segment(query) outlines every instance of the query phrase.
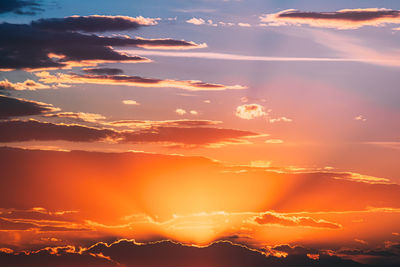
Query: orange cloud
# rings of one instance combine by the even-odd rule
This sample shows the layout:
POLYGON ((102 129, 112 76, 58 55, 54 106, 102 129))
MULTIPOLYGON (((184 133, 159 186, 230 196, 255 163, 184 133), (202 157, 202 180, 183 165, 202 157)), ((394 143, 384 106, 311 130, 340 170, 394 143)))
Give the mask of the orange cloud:
POLYGON ((340 229, 342 226, 336 223, 330 222, 323 220, 316 220, 310 217, 305 217, 287 216, 280 214, 272 212, 267 212, 263 214, 254 218, 254 221, 259 224, 276 224, 284 226, 294 226, 315 227, 319 228, 340 229))
POLYGON ((169 87, 182 89, 190 91, 218 91, 232 89, 237 90, 246 89, 246 87, 239 85, 228 86, 220 84, 205 83, 205 82, 194 80, 185 80, 181 81, 177 80, 166 80, 150 78, 145 78, 137 76, 117 75, 86 75, 70 74, 58 73, 54 76, 48 72, 39 72, 34 74, 38 76, 40 81, 49 84, 53 83, 74 84, 83 84, 87 83, 92 84, 121 85, 139 87, 167 88, 169 87))
POLYGON ((366 26, 383 26, 387 24, 400 24, 400 11, 380 8, 367 8, 361 9, 345 9, 332 12, 304 12, 292 9, 285 10, 277 13, 261 15, 260 20, 270 26, 297 25, 308 25, 314 27, 328 28, 345 29, 357 29, 366 26))
POLYGON ((51 114, 47 114, 43 115, 46 117, 59 118, 66 118, 75 119, 79 121, 93 122, 97 122, 105 119, 105 117, 103 115, 91 113, 79 112, 58 112, 60 113, 51 114))
POLYGON ((126 105, 136 105, 137 106, 141 104, 134 100, 123 100, 122 103, 126 105))
POLYGON ((39 83, 29 79, 24 81, 25 82, 20 82, 14 83, 10 82, 6 79, 2 81, 0 81, 0 90, 31 90, 44 89, 48 89, 51 87, 50 86, 39 83))

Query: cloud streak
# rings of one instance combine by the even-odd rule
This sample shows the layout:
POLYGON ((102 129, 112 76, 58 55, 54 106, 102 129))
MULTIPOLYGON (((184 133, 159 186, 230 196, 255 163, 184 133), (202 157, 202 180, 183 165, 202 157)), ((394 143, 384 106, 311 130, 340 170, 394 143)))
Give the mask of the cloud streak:
POLYGON ((156 25, 158 19, 150 18, 145 18, 141 16, 137 17, 120 16, 89 15, 91 16, 73 16, 62 18, 56 18, 40 19, 32 22, 30 25, 35 28, 48 31, 72 31, 95 32, 118 31, 122 31, 132 29, 136 29, 141 26, 145 26, 156 25))
POLYGON ((34 74, 38 76, 40 81, 48 84, 52 83, 75 84, 94 84, 117 85, 121 85, 137 87, 169 88, 177 88, 192 91, 218 91, 232 89, 239 90, 246 89, 246 87, 239 85, 230 86, 219 84, 208 83, 196 80, 172 80, 164 79, 166 80, 151 78, 146 78, 137 76, 117 75, 89 75, 69 74, 59 73, 55 75, 52 75, 48 72, 40 72, 34 74))
POLYGON ((314 27, 344 29, 357 29, 366 26, 383 26, 387 24, 400 24, 400 11, 380 8, 369 8, 363 9, 345 9, 332 12, 304 12, 292 9, 282 11, 277 13, 261 15, 260 18, 261 22, 266 23, 271 26, 298 25, 306 25, 314 27))

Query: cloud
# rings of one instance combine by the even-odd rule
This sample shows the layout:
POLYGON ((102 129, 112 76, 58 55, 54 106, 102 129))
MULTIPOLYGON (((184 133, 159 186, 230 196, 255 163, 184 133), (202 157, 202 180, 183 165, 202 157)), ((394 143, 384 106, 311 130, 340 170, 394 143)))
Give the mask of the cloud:
POLYGON ((0 52, 0 69, 6 70, 19 69, 29 70, 38 69, 46 69, 69 68, 76 66, 95 66, 100 63, 109 62, 124 62, 128 63, 143 62, 150 62, 145 58, 136 55, 132 56, 114 50, 112 46, 125 47, 140 47, 150 49, 156 48, 171 49, 187 49, 203 47, 206 45, 201 45, 191 42, 181 40, 167 39, 151 39, 123 37, 109 37, 83 34, 78 32, 64 31, 55 31, 45 30, 25 24, 18 24, 0 23, 0 35, 8 37, 0 39, 0 45, 2 49, 0 52))
POLYGON ((58 111, 59 109, 52 106, 52 105, 40 102, 33 101, 17 98, 8 97, 0 95, 0 119, 6 119, 12 117, 25 116, 36 115, 40 115, 44 113, 58 111))
POLYGON ((175 144, 180 147, 210 147, 221 146, 229 144, 244 144, 249 143, 248 138, 257 137, 261 135, 259 134, 248 131, 221 128, 199 127, 179 127, 161 126, 156 128, 146 129, 136 132, 128 132, 123 134, 124 140, 126 142, 141 143, 158 143, 175 144))
POLYGON ((365 43, 364 41, 354 37, 350 37, 345 35, 336 33, 319 30, 313 30, 308 32, 311 33, 311 38, 316 42, 338 53, 340 57, 351 59, 352 61, 378 65, 382 66, 399 67, 400 65, 400 58, 397 54, 397 50, 389 50, 381 51, 371 48, 369 44, 365 43))
POLYGON ((187 113, 186 110, 179 108, 175 110, 175 114, 176 112, 178 115, 182 115, 181 116, 186 114, 187 113))
POLYGON ((37 2, 39 1, 31 0, 9 0, 5 1, 0 2, 0 14, 3 13, 8 13, 10 12, 21 15, 34 15, 38 12, 43 10, 44 9, 40 8, 41 5, 37 2))
POLYGON ((270 118, 269 121, 270 123, 283 122, 292 122, 293 120, 289 118, 282 116, 284 117, 274 118, 270 118))
POLYGON ((248 23, 238 23, 238 26, 243 27, 250 27, 252 26, 248 23))
POLYGON ((100 129, 78 125, 58 124, 41 122, 34 120, 23 121, 15 120, 9 121, 0 121, 0 142, 11 142, 30 141, 34 140, 41 141, 61 140, 79 142, 88 142, 101 141, 114 138, 116 134, 114 131, 106 129, 100 129))
POLYGON ((27 253, 22 252, 14 254, 15 253, 10 253, 0 252, 0 261, 6 266, 21 266, 44 267, 51 267, 55 266, 66 267, 80 266, 95 267, 115 267, 120 266, 106 258, 99 255, 84 254, 84 255, 78 253, 74 247, 58 247, 54 248, 47 248, 27 253))
POLYGON ((292 9, 285 10, 277 13, 261 15, 260 18, 261 22, 266 23, 271 26, 294 25, 308 25, 314 27, 328 28, 345 29, 357 29, 366 26, 383 26, 387 24, 400 24, 400 11, 380 8, 367 8, 361 9, 345 9, 332 12, 304 12, 292 9))
POLYGON ((355 117, 354 116, 354 120, 364 122, 367 120, 363 115, 359 115, 355 117))
POLYGON ((25 82, 20 82, 14 83, 10 82, 6 79, 2 81, 0 81, 0 90, 31 90, 44 89, 48 89, 51 87, 50 86, 39 83, 29 79, 24 81, 25 82))
POLYGON ((248 120, 257 118, 262 117, 264 117, 268 114, 264 111, 264 107, 258 104, 243 104, 245 105, 238 106, 236 110, 236 116, 240 118, 248 120))
POLYGON ((90 122, 97 122, 105 119, 106 118, 102 115, 93 113, 77 112, 58 112, 60 113, 50 114, 46 114, 43 116, 47 117, 58 118, 65 118, 74 119, 79 121, 90 122))
POLYGON ((119 51, 125 52, 129 54, 136 54, 154 56, 174 57, 195 58, 221 60, 251 61, 276 62, 365 62, 361 59, 345 58, 337 58, 315 57, 281 57, 259 56, 253 56, 234 54, 223 53, 205 52, 183 52, 161 51, 145 51, 134 49, 124 49, 119 51))
POLYGON ((254 221, 259 224, 276 224, 284 226, 295 227, 301 226, 302 227, 315 227, 319 228, 340 229, 342 226, 336 223, 330 222, 323 220, 316 220, 310 217, 305 217, 287 216, 282 214, 271 212, 266 212, 260 216, 254 217, 254 221))
POLYGON ((98 267, 113 266, 125 266, 129 267, 138 266, 150 266, 154 267, 169 266, 191 266, 195 263, 200 266, 240 267, 245 266, 259 267, 264 266, 278 267, 291 266, 302 266, 306 267, 317 266, 341 266, 345 267, 349 266, 367 266, 369 265, 358 264, 350 260, 344 260, 335 256, 323 255, 317 260, 311 259, 305 255, 301 254, 291 254, 282 259, 271 255, 267 256, 260 251, 227 241, 219 241, 203 247, 199 247, 187 245, 170 241, 163 241, 147 243, 138 243, 133 240, 122 239, 109 244, 102 242, 97 243, 90 247, 79 249, 73 246, 57 247, 50 247, 35 251, 14 253, 0 252, 0 258, 1 262, 10 265, 41 267, 60 266, 64 267, 81 266, 98 267))
POLYGON ((193 18, 186 21, 188 23, 196 25, 202 25, 206 23, 205 20, 204 20, 201 18, 194 18, 193 16, 193 18))
POLYGON ((123 73, 123 71, 122 69, 114 68, 85 68, 81 70, 84 71, 86 73, 93 75, 118 75, 123 73))
POLYGON ((42 30, 51 31, 58 31, 62 32, 67 31, 98 32, 115 31, 121 31, 139 28, 141 26, 145 26, 156 25, 158 19, 150 18, 145 18, 141 16, 137 17, 121 16, 114 16, 94 15, 89 16, 73 16, 61 18, 49 18, 41 19, 31 22, 31 26, 42 30))
POLYGON ((191 147, 220 146, 228 144, 242 144, 249 143, 248 138, 260 136, 259 134, 248 131, 244 131, 231 129, 203 127, 183 127, 162 125, 141 129, 134 131, 119 131, 111 129, 107 129, 91 127, 75 124, 60 124, 41 122, 34 120, 23 121, 15 120, 9 121, 0 121, 0 142, 12 142, 31 141, 35 140, 40 141, 52 141, 60 140, 78 142, 90 142, 109 141, 121 143, 161 143, 183 147, 191 147))
POLYGON ((79 84, 91 83, 92 84, 121 85, 139 87, 168 88, 177 88, 192 91, 218 91, 230 89, 235 89, 237 90, 246 89, 246 87, 239 85, 234 85, 230 86, 219 84, 208 83, 196 80, 175 80, 147 78, 137 76, 119 75, 87 75, 71 74, 57 73, 55 76, 46 71, 34 73, 39 77, 39 81, 49 84, 50 83, 79 84))
POLYGON ((270 144, 280 144, 284 143, 284 141, 280 139, 269 139, 265 141, 265 143, 270 144))
POLYGON ((141 104, 134 100, 123 100, 122 103, 126 105, 136 105, 136 106, 141 104))
POLYGON ((223 123, 221 121, 205 120, 190 120, 184 119, 182 120, 166 120, 162 121, 140 120, 125 120, 109 122, 106 124, 113 126, 123 126, 133 128, 148 128, 160 126, 178 126, 182 127, 205 126, 211 126, 223 123))

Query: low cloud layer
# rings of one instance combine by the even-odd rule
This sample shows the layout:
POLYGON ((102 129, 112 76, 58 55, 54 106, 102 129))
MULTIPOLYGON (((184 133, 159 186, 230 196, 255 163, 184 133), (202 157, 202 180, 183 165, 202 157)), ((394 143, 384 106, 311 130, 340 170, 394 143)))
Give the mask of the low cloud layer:
POLYGON ((241 245, 238 245, 227 241, 217 242, 205 247, 194 247, 168 241, 164 241, 145 244, 141 244, 131 240, 122 240, 109 244, 100 242, 90 247, 79 250, 73 246, 47 248, 40 250, 24 253, 0 252, 0 259, 3 263, 21 266, 25 265, 46 267, 55 266, 69 267, 76 266, 124 266, 128 267, 139 266, 150 266, 154 267, 163 266, 174 266, 178 267, 191 266, 195 263, 202 266, 240 267, 247 266, 257 267, 266 266, 276 267, 291 266, 302 266, 306 267, 317 266, 366 266, 349 260, 345 260, 335 256, 323 255, 318 259, 312 259, 305 254, 289 255, 285 258, 280 258, 273 256, 267 256, 259 251, 253 250, 241 245))
POLYGON ((51 105, 45 103, 16 98, 9 97, 0 95, 0 119, 7 119, 7 118, 23 116, 40 115, 49 112, 53 112, 59 110, 51 105))
MULTIPOLYGON (((244 131, 231 129, 204 127, 182 127, 176 126, 160 125, 133 131, 119 131, 111 129, 107 129, 91 127, 75 124, 60 124, 44 122, 33 120, 23 121, 15 120, 9 121, 0 121, 0 142, 41 141, 54 141, 59 140, 79 142, 89 142, 108 141, 122 143, 158 143, 188 147, 219 146, 229 144, 244 144, 249 142, 247 138, 260 136, 259 134, 248 131, 244 131)), ((94 116, 89 114, 61 113, 48 116, 55 117, 71 117, 88 121, 88 116, 93 122, 93 119, 98 120, 98 116, 94 116)))
POLYGON ((383 26, 387 24, 400 24, 400 11, 380 8, 361 8, 359 9, 345 9, 332 12, 305 12, 292 9, 282 11, 277 13, 261 15, 260 18, 261 22, 271 26, 298 25, 308 25, 314 27, 328 28, 345 29, 355 29, 366 26, 383 26))

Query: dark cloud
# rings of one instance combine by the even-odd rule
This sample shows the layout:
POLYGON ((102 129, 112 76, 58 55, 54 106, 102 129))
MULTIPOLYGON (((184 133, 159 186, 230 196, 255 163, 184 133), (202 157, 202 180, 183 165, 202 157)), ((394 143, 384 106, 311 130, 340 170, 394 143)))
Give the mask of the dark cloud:
POLYGON ((371 249, 360 249, 352 248, 354 249, 347 248, 343 248, 333 252, 340 257, 364 263, 367 263, 378 266, 382 264, 387 264, 387 265, 391 264, 391 266, 400 266, 400 243, 396 242, 386 241, 384 245, 377 248, 371 249))
POLYGON ((6 13, 11 12, 16 14, 25 15, 33 15, 37 13, 38 12, 43 10, 40 6, 39 1, 31 0, 2 0, 4 1, 0 1, 0 14, 2 13, 6 13))
POLYGON ((112 16, 93 15, 89 16, 74 16, 62 18, 52 18, 40 19, 32 22, 31 25, 32 27, 41 29, 45 30, 56 31, 74 31, 95 32, 116 31, 120 31, 139 28, 140 26, 153 25, 157 24, 156 19, 146 18, 140 17, 116 16, 112 16))
POLYGON ((77 125, 57 124, 41 122, 33 120, 23 121, 14 120, 10 121, 0 121, 0 142, 7 142, 30 141, 34 140, 41 141, 50 141, 61 140, 79 142, 89 142, 100 141, 108 138, 112 138, 116 134, 114 131, 106 129, 101 129, 93 128, 77 125))
POLYGON ((400 18, 400 12, 396 10, 382 10, 378 9, 372 10, 365 9, 353 10, 349 10, 345 10, 333 12, 310 12, 292 11, 279 14, 279 17, 284 18, 309 18, 319 20, 317 19, 326 20, 333 20, 356 21, 367 21, 374 20, 382 18, 386 18, 390 19, 395 18, 400 18))
POLYGON ((3 96, 0 95, 0 119, 6 119, 12 117, 20 116, 39 115, 48 112, 56 111, 57 109, 52 106, 52 105, 39 102, 26 100, 22 99, 3 96))
POLYGON ((23 253, 23 252, 16 254, 1 252, 0 250, 0 261, 3 267, 21 267, 25 266, 36 267, 75 267, 79 266, 92 267, 117 267, 117 264, 103 257, 94 255, 86 254, 80 254, 69 250, 72 249, 67 247, 65 248, 57 248, 55 254, 53 250, 45 249, 30 253, 23 253))
POLYGON ((177 144, 183 146, 197 146, 218 145, 222 145, 226 143, 245 143, 247 137, 254 137, 259 135, 253 132, 231 129, 204 127, 176 127, 162 126, 133 132, 127 132, 122 134, 126 142, 143 143, 148 142, 153 143, 168 143, 177 144))
POLYGON ((147 39, 139 38, 133 39, 126 37, 103 37, 95 35, 88 35, 75 32, 62 32, 42 30, 25 24, 17 24, 1 23, 0 26, 0 42, 0 69, 27 69, 60 68, 67 68, 73 66, 93 66, 103 62, 145 62, 149 60, 139 56, 130 56, 126 54, 115 51, 112 47, 145 47, 150 48, 154 47, 175 48, 193 48, 200 47, 196 43, 181 40, 165 39, 147 39))
POLYGON ((23 266, 28 263, 29 266, 60 266, 64 267, 83 266, 93 266, 94 262, 100 266, 123 266, 127 267, 142 266, 151 267, 172 266, 176 267, 197 266, 242 267, 246 266, 257 267, 265 266, 274 267, 300 266, 304 267, 319 266, 329 267, 334 266, 355 267, 368 266, 349 260, 345 260, 338 257, 325 255, 318 260, 311 259, 305 255, 290 255, 285 258, 279 258, 271 256, 266 256, 257 251, 249 249, 243 246, 233 244, 229 242, 218 242, 202 248, 183 245, 167 241, 158 242, 146 244, 137 244, 131 241, 122 240, 109 245, 103 243, 99 243, 79 253, 74 247, 57 247, 44 249, 27 254, 23 253, 0 253, 0 261, 8 266, 23 266))
POLYGON ((229 143, 245 143, 247 137, 253 137, 259 135, 253 132, 230 129, 203 127, 171 127, 165 126, 153 127, 149 129, 143 129, 135 131, 118 131, 110 129, 103 129, 74 124, 60 124, 41 122, 34 120, 23 121, 15 120, 5 121, 0 122, 0 142, 6 142, 29 141, 38 140, 43 141, 60 140, 80 142, 93 142, 98 141, 111 140, 123 143, 165 143, 191 147, 195 146, 222 145, 229 143))
POLYGON ((118 75, 123 73, 123 71, 122 69, 114 68, 84 68, 83 71, 89 74, 94 75, 118 75))
POLYGON ((265 23, 269 23, 274 26, 291 24, 292 25, 304 24, 315 27, 319 27, 343 29, 356 29, 365 26, 381 26, 387 24, 400 24, 400 11, 394 10, 375 8, 367 8, 361 9, 345 9, 332 12, 305 12, 291 9, 272 14, 265 14, 260 17, 261 21, 265 23))

